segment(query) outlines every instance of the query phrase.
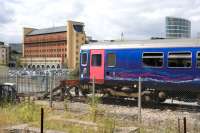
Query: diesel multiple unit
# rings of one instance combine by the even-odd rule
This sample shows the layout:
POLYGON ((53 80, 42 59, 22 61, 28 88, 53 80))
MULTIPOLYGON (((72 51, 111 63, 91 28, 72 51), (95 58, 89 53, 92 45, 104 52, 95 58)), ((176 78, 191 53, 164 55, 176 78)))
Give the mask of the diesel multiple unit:
POLYGON ((101 92, 106 93, 112 96, 125 97, 137 97, 138 87, 138 78, 141 77, 142 79, 142 95, 145 99, 152 100, 163 101, 167 98, 172 97, 182 99, 192 99, 199 100, 200 96, 200 40, 196 39, 165 39, 166 40, 131 41, 107 42, 88 44, 81 46, 80 55, 80 79, 82 84, 90 83, 94 78, 95 80, 97 89, 101 92))

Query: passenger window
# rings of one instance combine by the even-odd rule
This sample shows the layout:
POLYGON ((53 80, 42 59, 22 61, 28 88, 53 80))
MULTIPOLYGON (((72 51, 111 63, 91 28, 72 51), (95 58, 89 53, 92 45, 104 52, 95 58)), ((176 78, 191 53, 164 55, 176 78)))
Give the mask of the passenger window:
POLYGON ((92 57, 92 66, 101 66, 101 62, 102 58, 101 60, 101 54, 93 54, 92 57))
POLYGON ((196 59, 197 62, 197 68, 200 68, 200 52, 198 52, 197 54, 197 58, 196 56, 197 60, 196 59))
POLYGON ((110 67, 116 66, 116 55, 113 53, 109 53, 107 56, 107 66, 110 67))
POLYGON ((81 65, 87 65, 87 53, 82 53, 81 56, 81 65))
POLYGON ((143 52, 143 58, 142 56, 143 64, 144 66, 151 67, 162 67, 163 65, 163 53, 159 53, 151 52, 153 53, 149 52, 145 52, 144 54, 143 52))
POLYGON ((192 65, 192 56, 191 52, 172 52, 168 53, 168 67, 175 68, 190 68, 192 65))

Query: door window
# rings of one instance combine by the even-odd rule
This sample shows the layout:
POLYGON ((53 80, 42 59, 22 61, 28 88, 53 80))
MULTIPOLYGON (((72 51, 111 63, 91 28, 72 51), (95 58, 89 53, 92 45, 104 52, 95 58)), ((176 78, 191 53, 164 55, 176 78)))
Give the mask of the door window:
POLYGON ((82 53, 81 56, 81 65, 83 66, 87 65, 87 53, 82 53))
POLYGON ((92 57, 92 66, 101 66, 102 60, 101 56, 103 55, 99 54, 93 54, 92 57))

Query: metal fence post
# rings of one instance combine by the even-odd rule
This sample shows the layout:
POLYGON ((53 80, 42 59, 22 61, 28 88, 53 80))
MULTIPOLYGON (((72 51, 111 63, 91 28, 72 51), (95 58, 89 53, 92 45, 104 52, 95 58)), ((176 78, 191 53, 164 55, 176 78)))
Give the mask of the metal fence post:
POLYGON ((42 92, 43 91, 42 86, 43 76, 39 76, 40 80, 39 84, 40 82, 40 88, 39 92, 42 92))
POLYGON ((46 91, 45 89, 46 92, 44 93, 48 93, 48 87, 49 89, 48 83, 49 85, 48 80, 48 74, 46 72, 45 78, 46 76, 45 80, 46 78, 46 91))
POLYGON ((2 82, 3 84, 5 79, 4 78, 4 72, 2 72, 2 82))
POLYGON ((30 76, 27 76, 27 81, 28 79, 27 83, 27 87, 28 85, 27 90, 29 92, 27 92, 30 97, 30 92, 33 92, 30 87, 30 76))
POLYGON ((28 76, 27 79, 24 75, 24 80, 25 84, 24 82, 25 86, 25 91, 24 89, 25 93, 27 93, 27 91, 29 96, 28 88, 28 76))
POLYGON ((56 76, 54 71, 53 74, 53 90, 56 86, 56 76))
POLYGON ((186 126, 186 118, 185 116, 183 120, 184 122, 184 133, 188 132, 187 131, 186 126))
POLYGON ((36 91, 35 90, 34 84, 35 76, 32 76, 31 82, 32 80, 31 85, 32 90, 36 91))
POLYGON ((20 81, 21 79, 20 83, 21 93, 23 93, 24 86, 23 85, 23 78, 20 74, 20 81))
POLYGON ((142 120, 141 115, 141 77, 139 77, 138 83, 139 81, 138 86, 138 90, 139 88, 138 93, 138 110, 139 108, 138 115, 138 120, 140 124, 142 122, 141 118, 142 120))
POLYGON ((53 87, 52 80, 52 76, 50 76, 50 108, 52 108, 52 85, 53 87))
POLYGON ((43 129, 44 121, 44 110, 45 109, 41 108, 41 133, 43 133, 43 129))
POLYGON ((18 75, 16 75, 16 89, 18 93, 18 75))
POLYGON ((8 84, 9 81, 8 76, 8 72, 6 70, 5 74, 6 72, 6 81, 8 84))
POLYGON ((180 128, 180 119, 178 117, 178 133, 181 133, 180 128))
POLYGON ((7 72, 5 72, 5 81, 7 84, 8 81, 7 72))
POLYGON ((20 77, 21 76, 17 75, 18 85, 18 94, 21 90, 20 83, 20 77))
POLYGON ((33 88, 33 84, 32 86, 33 82, 32 83, 33 79, 33 76, 31 74, 30 79, 30 90, 34 91, 33 88))
POLYGON ((95 77, 93 76, 92 89, 92 104, 94 107, 95 101, 95 77))

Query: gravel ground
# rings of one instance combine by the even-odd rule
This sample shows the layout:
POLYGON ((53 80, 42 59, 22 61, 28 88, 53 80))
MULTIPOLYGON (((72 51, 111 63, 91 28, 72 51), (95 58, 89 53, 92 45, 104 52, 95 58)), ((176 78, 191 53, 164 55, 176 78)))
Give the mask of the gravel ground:
MULTIPOLYGON (((99 104, 98 107, 99 109, 103 110, 105 114, 113 117, 118 119, 116 120, 120 120, 124 125, 130 126, 130 125, 134 126, 138 126, 143 128, 145 133, 146 132, 158 133, 167 132, 178 132, 178 119, 180 119, 180 130, 183 131, 183 118, 186 117, 187 121, 187 132, 190 133, 196 133, 200 132, 200 112, 192 113, 184 111, 185 112, 168 110, 152 109, 142 109, 142 124, 138 124, 137 120, 138 108, 136 107, 129 107, 125 106, 113 105, 99 104)), ((72 112, 83 113, 87 113, 89 109, 89 105, 84 103, 74 102, 72 102, 67 103, 68 107, 72 112)), ((64 106, 63 102, 54 102, 53 104, 54 108, 61 110, 64 110, 64 106)), ((39 101, 40 104, 48 104, 48 102, 43 101, 39 101)))

